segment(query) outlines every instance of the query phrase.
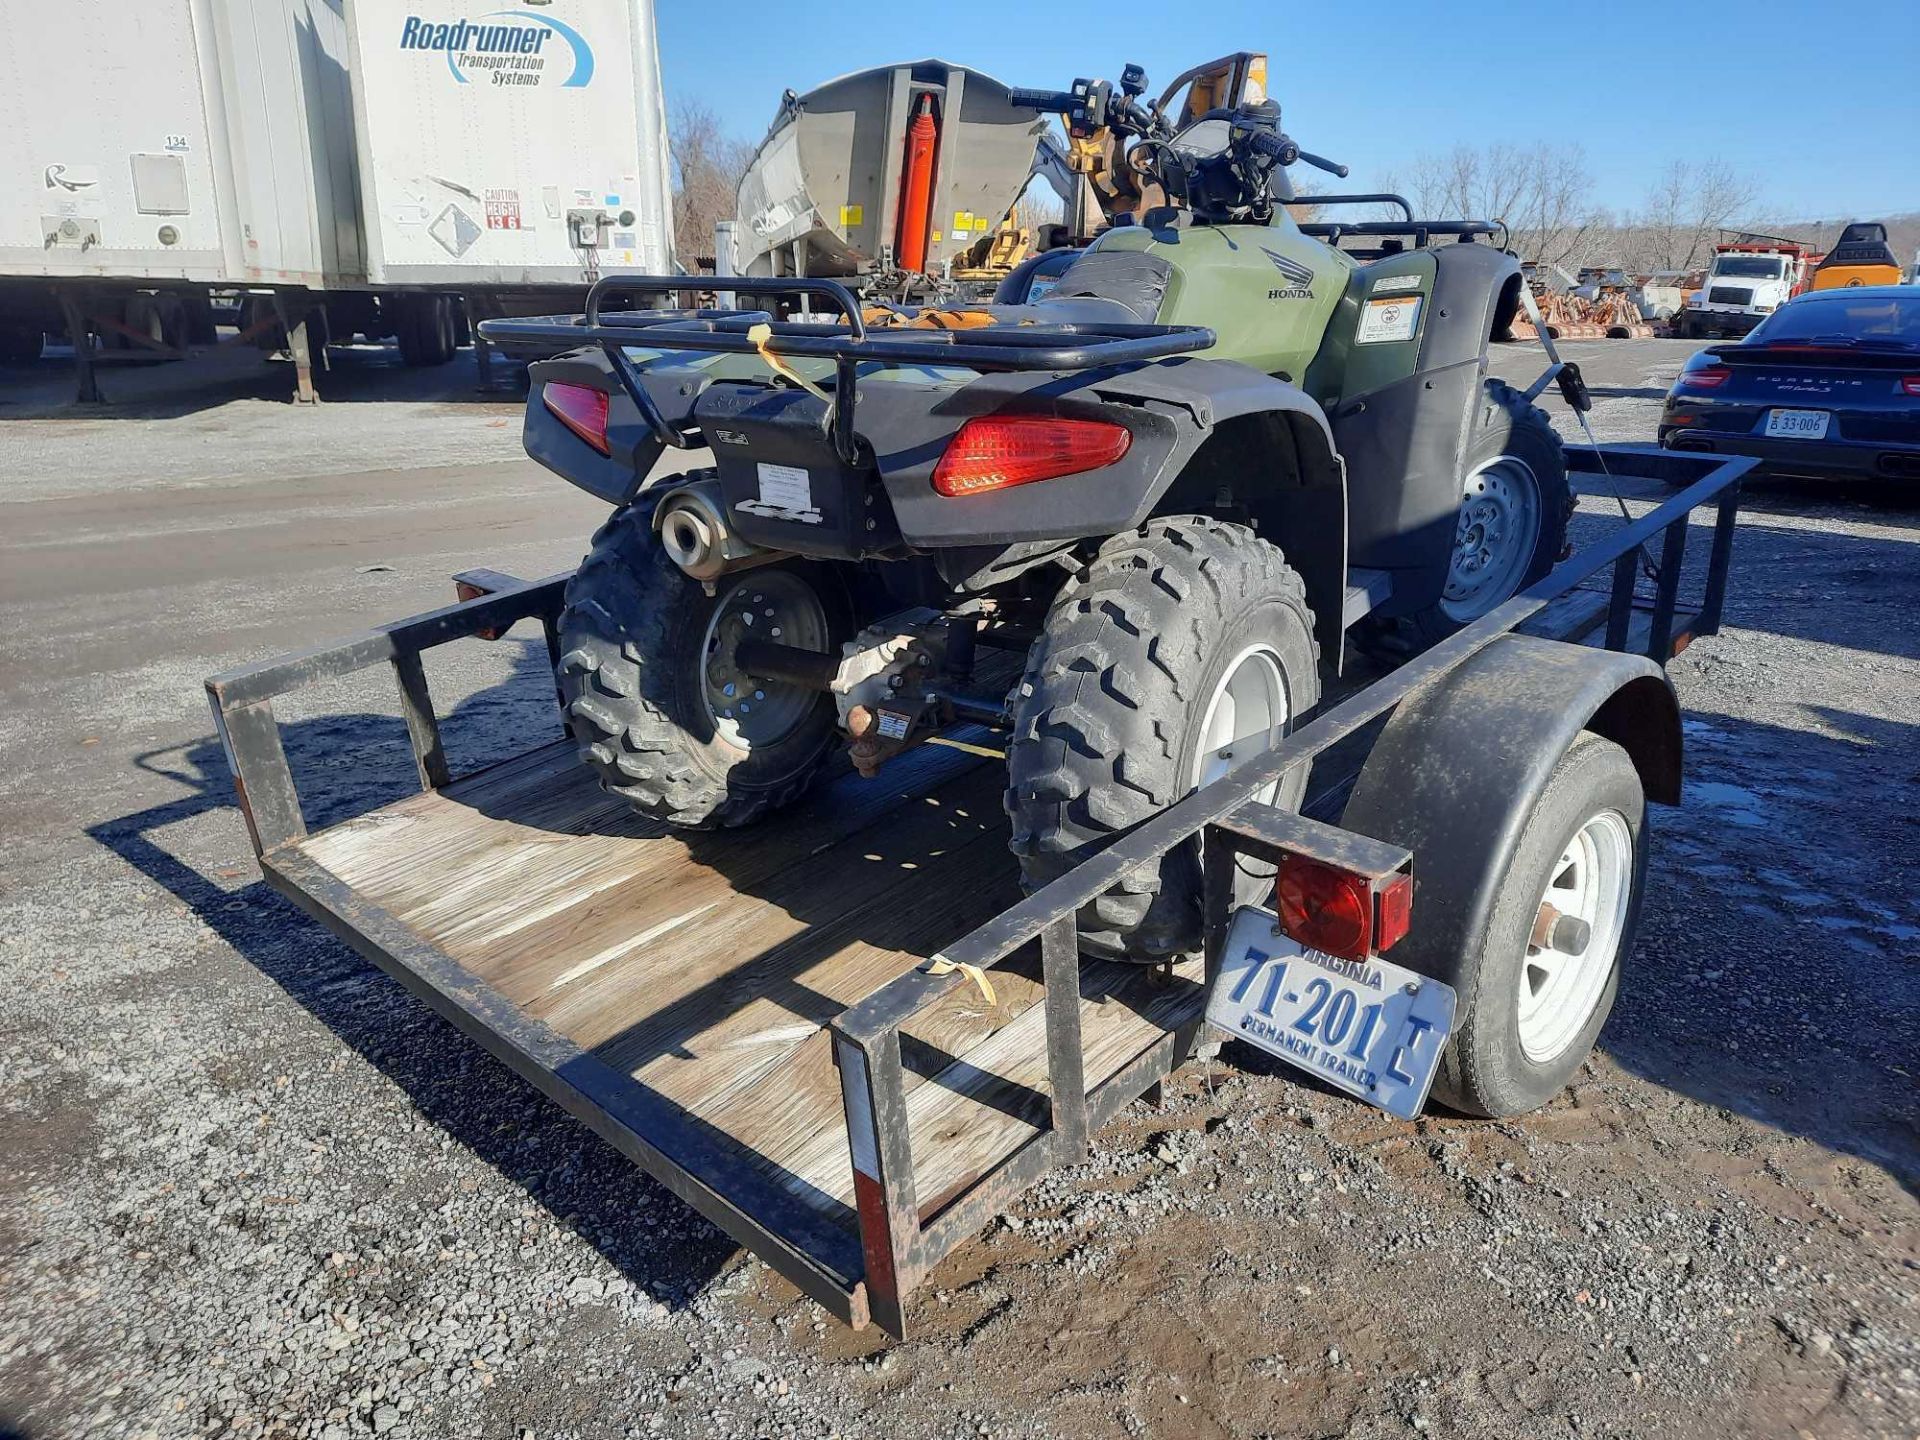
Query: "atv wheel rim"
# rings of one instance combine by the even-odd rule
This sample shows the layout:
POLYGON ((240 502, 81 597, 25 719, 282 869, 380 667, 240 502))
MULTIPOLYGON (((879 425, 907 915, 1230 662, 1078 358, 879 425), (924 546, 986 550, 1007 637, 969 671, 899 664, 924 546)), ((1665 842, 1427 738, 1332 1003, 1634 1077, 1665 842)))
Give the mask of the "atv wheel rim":
POLYGON ((1587 820, 1574 835, 1553 867, 1534 914, 1547 905, 1590 926, 1586 946, 1577 953, 1549 944, 1532 944, 1542 926, 1537 925, 1520 970, 1517 1016, 1521 1049, 1530 1061, 1545 1065, 1563 1054, 1586 1027, 1600 1001, 1612 972, 1631 897, 1634 843, 1630 826, 1620 811, 1605 810, 1587 820))
MULTIPOLYGON (((1246 648, 1227 666, 1204 712, 1191 780, 1195 789, 1203 787, 1247 760, 1271 748, 1282 738, 1290 716, 1290 705, 1281 659, 1272 646, 1257 644, 1246 648)), ((1261 803, 1270 803, 1278 790, 1278 780, 1252 797, 1261 803)))
POLYGON ((1442 611, 1456 623, 1469 623, 1513 595, 1520 587, 1540 538, 1540 486, 1532 469, 1520 458, 1505 454, 1489 460, 1470 473, 1465 480, 1453 554, 1441 604, 1442 611))
POLYGON ((740 576, 720 595, 708 624, 701 653, 703 695, 716 737, 744 751, 776 745, 804 722, 819 698, 818 692, 791 683, 755 677, 736 664, 735 649, 743 639, 758 638, 823 653, 830 647, 826 611, 809 583, 787 570, 766 569, 740 576))

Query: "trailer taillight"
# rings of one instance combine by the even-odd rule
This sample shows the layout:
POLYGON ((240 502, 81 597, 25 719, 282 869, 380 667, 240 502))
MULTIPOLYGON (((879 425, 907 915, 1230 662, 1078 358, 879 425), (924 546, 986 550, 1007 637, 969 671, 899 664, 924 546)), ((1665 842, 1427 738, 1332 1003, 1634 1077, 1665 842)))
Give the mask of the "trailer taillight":
POLYGON ((1731 376, 1731 368, 1723 366, 1711 366, 1689 371, 1683 371, 1678 380, 1679 385, 1684 388, 1711 389, 1724 384, 1731 376))
POLYGON ((1131 443, 1131 431, 1113 422, 1042 416, 993 416, 968 419, 949 443, 933 474, 933 487, 941 496, 958 497, 1020 485, 1111 465, 1125 455, 1131 443))
POLYGON ((1352 873, 1301 855, 1289 854, 1280 863, 1275 890, 1275 905, 1283 932, 1305 947, 1354 961, 1384 952, 1404 937, 1409 929, 1413 884, 1410 874, 1393 874, 1377 882, 1365 875, 1352 873))
POLYGON ((567 428, 604 455, 611 455, 607 433, 608 429, 610 396, 605 392, 585 386, 548 381, 542 388, 543 403, 567 428))

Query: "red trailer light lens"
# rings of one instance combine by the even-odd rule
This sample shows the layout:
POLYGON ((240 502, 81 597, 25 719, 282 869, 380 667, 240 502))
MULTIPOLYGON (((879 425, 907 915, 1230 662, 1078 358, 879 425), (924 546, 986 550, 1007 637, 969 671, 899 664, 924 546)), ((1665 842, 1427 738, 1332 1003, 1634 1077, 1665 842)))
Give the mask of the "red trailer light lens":
POLYGON ((993 416, 968 419, 948 445, 933 474, 933 487, 939 495, 954 498, 1001 489, 1098 468, 1115 462, 1128 452, 1132 433, 1121 425, 1103 421, 1036 416, 993 416))
POLYGON ((1695 370, 1682 372, 1677 382, 1683 388, 1712 389, 1724 384, 1731 376, 1731 369, 1724 366, 1711 366, 1695 370))
POLYGON ((1284 932, 1303 946, 1347 959, 1363 959, 1371 950, 1373 910, 1371 887, 1365 879, 1301 856, 1289 854, 1281 861, 1275 891, 1276 909, 1284 932))
POLYGON ((549 382, 542 389, 543 403, 566 427, 603 455, 610 455, 610 445, 607 437, 610 397, 607 393, 586 386, 549 382))
POLYGON ((1354 961, 1380 954, 1404 938, 1409 930, 1414 883, 1410 874, 1389 875, 1377 888, 1366 876, 1350 873, 1304 856, 1288 854, 1279 867, 1275 891, 1275 906, 1284 932, 1304 947, 1354 961))

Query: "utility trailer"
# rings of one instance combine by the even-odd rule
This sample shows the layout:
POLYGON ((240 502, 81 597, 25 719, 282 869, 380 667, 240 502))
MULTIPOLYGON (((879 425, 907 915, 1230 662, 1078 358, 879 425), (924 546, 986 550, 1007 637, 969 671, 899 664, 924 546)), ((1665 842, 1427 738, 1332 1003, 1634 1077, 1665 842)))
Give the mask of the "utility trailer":
POLYGON ((1389 750, 1458 787, 1460 833, 1500 823, 1501 807, 1589 727, 1637 751, 1650 799, 1679 802, 1678 727, 1663 662, 1720 623, 1745 460, 1612 446, 1568 448, 1570 466, 1596 494, 1622 481, 1680 491, 1426 653, 1328 698, 1312 720, 1023 899, 1005 842, 995 751, 966 731, 901 757, 876 781, 842 773, 781 827, 746 834, 669 831, 597 789, 566 734, 471 775, 451 776, 422 662, 429 649, 537 621, 554 653, 565 574, 527 583, 486 571, 458 576, 460 603, 340 641, 214 676, 206 688, 265 879, 840 1319, 905 1338, 910 1294, 931 1268, 1043 1175, 1086 1154, 1091 1134, 1158 1087, 1200 1044, 1231 923, 1231 876, 1238 859, 1304 855, 1378 878, 1445 864, 1446 835, 1417 851, 1340 827, 1349 787, 1389 750), (393 667, 421 793, 310 833, 273 714, 278 696, 380 664, 393 667), (1198 839, 1205 876, 1205 951, 1159 967, 1081 959, 1075 913, 1122 876, 1198 839), (1691 517, 1712 510, 1710 550, 1695 599, 1681 599, 1691 517), (1315 778, 1301 815, 1257 803, 1264 786, 1301 765, 1315 778), (1463 704, 1478 744, 1460 735, 1463 704))

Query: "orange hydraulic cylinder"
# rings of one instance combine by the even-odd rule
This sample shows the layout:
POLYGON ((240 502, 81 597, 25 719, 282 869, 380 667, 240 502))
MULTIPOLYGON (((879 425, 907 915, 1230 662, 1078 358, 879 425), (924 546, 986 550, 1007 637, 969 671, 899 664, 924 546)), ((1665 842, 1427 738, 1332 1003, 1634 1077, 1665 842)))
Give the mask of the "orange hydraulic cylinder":
POLYGON ((937 133, 930 96, 924 95, 908 132, 900 211, 895 246, 896 260, 901 269, 910 272, 922 272, 926 267, 937 133))

